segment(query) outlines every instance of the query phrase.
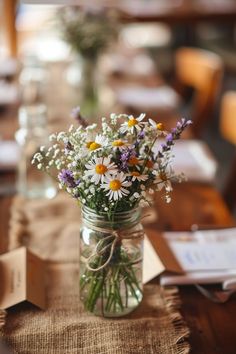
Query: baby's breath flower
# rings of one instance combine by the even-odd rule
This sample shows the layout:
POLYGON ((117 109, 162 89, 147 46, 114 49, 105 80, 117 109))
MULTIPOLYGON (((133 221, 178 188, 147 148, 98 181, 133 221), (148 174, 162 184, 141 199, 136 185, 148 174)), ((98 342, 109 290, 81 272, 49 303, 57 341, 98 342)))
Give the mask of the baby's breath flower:
POLYGON ((56 139, 57 137, 58 136, 54 133, 49 136, 49 141, 52 141, 56 139))

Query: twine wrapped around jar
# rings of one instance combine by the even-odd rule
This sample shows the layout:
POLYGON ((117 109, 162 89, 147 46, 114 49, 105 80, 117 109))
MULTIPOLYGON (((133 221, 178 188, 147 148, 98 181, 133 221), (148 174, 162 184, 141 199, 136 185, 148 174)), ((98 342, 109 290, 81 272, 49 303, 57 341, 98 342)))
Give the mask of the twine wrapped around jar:
MULTIPOLYGON (((87 269, 91 271, 96 272, 101 270, 107 266, 110 262, 112 258, 116 244, 125 239, 143 239, 144 235, 144 230, 134 231, 129 232, 127 228, 123 229, 113 230, 92 225, 91 228, 93 231, 101 233, 108 234, 108 235, 99 241, 95 247, 94 251, 87 259, 83 258, 86 264, 87 269), (109 256, 106 261, 100 266, 95 268, 90 265, 95 257, 104 255, 110 248, 109 256)), ((141 258, 140 258, 131 263, 134 264, 140 262, 141 258)))

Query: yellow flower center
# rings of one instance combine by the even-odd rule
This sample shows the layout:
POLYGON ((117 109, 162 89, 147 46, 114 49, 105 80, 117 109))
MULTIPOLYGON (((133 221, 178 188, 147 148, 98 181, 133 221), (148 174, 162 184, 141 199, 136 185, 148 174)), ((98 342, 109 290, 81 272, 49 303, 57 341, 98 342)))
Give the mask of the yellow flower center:
POLYGON ((132 171, 134 172, 131 172, 132 176, 140 176, 140 173, 136 171, 132 171))
POLYGON ((124 146, 125 145, 123 141, 119 140, 116 140, 112 142, 112 145, 115 147, 124 146))
POLYGON ((89 150, 93 151, 101 147, 101 145, 95 142, 91 142, 91 144, 89 146, 89 150))
POLYGON ((120 189, 121 187, 121 182, 118 180, 112 180, 109 185, 109 186, 112 191, 116 191, 120 189))
POLYGON ((161 123, 157 123, 156 126, 157 129, 161 131, 165 130, 164 129, 164 125, 161 123))
POLYGON ((135 166, 133 165, 137 165, 139 163, 139 159, 138 161, 137 157, 133 157, 135 156, 131 157, 128 161, 129 164, 135 166))
POLYGON ((137 123, 138 125, 138 121, 134 118, 130 118, 132 119, 129 119, 128 123, 128 127, 132 127, 136 125, 137 123))
POLYGON ((95 143, 92 141, 90 141, 86 143, 86 147, 89 148, 92 143, 95 143))
POLYGON ((102 176, 106 171, 107 173, 107 168, 106 166, 102 164, 98 164, 97 166, 96 164, 95 170, 97 174, 101 174, 102 176))
POLYGON ((146 164, 146 167, 151 168, 152 168, 154 164, 153 163, 151 160, 148 160, 146 164))

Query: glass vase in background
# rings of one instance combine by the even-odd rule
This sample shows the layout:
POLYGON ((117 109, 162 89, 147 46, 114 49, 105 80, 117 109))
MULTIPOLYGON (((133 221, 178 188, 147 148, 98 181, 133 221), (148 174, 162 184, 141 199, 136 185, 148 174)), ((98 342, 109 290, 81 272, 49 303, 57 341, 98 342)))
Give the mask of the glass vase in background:
POLYGON ((128 314, 134 310, 140 303, 143 297, 142 276, 143 252, 143 238, 144 234, 142 225, 140 222, 140 213, 139 209, 131 210, 127 212, 115 213, 111 215, 104 213, 99 215, 93 210, 83 206, 82 213, 82 225, 80 237, 80 297, 86 310, 100 316, 109 317, 120 317, 128 314))
POLYGON ((81 110, 85 116, 89 117, 87 118, 94 117, 97 113, 99 108, 98 89, 98 81, 97 72, 96 68, 97 60, 89 57, 82 57, 81 73, 80 90, 80 102, 81 110))
POLYGON ((19 79, 20 87, 20 91, 21 101, 23 105, 35 105, 44 103, 46 99, 45 95, 49 77, 49 73, 38 61, 34 62, 33 60, 29 63, 25 62, 25 66, 21 72, 19 79))
POLYGON ((23 106, 19 109, 19 129, 16 133, 16 139, 21 149, 20 159, 18 165, 17 188, 18 193, 27 198, 53 198, 56 194, 56 188, 53 181, 50 176, 47 175, 36 169, 32 164, 33 155, 38 152, 41 146, 48 144, 47 119, 46 110, 46 106, 40 103, 39 105, 23 106))

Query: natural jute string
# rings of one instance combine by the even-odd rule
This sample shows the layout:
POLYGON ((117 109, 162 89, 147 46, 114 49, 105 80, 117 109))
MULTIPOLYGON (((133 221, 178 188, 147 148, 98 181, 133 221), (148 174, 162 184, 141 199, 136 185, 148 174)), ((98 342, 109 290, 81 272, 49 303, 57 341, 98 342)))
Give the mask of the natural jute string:
MULTIPOLYGON (((87 258, 80 257, 85 263, 88 270, 95 272, 99 271, 107 266, 110 262, 114 253, 115 248, 117 244, 123 240, 134 239, 142 239, 144 236, 144 230, 134 231, 128 231, 134 228, 134 225, 130 228, 114 230, 106 228, 99 227, 94 225, 90 225, 90 227, 93 231, 101 233, 108 234, 109 235, 98 241, 96 245, 92 254, 87 258), (92 267, 91 264, 96 257, 104 255, 110 248, 108 259, 102 264, 98 267, 92 267)), ((137 263, 141 261, 141 258, 134 261, 137 263)), ((131 263, 134 264, 134 262, 131 263)))

